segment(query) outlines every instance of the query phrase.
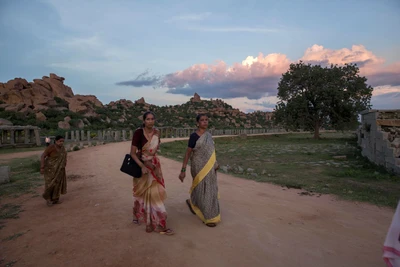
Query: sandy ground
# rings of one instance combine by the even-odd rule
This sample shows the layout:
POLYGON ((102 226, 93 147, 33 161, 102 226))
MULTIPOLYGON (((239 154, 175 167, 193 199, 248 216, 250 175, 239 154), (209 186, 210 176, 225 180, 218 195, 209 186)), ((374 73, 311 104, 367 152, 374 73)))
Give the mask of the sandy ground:
MULTIPOLYGON (((22 236, 10 241, 0 241, 0 259, 4 259, 3 264, 15 260, 15 266, 161 266, 211 266, 269 266, 273 267, 288 266, 321 266, 328 267, 353 266, 374 267, 385 266, 382 259, 382 245, 395 210, 370 205, 337 200, 329 195, 318 197, 300 196, 298 190, 285 190, 278 186, 246 180, 219 173, 219 182, 222 223, 216 228, 205 227, 198 218, 190 213, 185 203, 191 183, 190 174, 182 184, 177 177, 182 163, 161 157, 168 196, 166 203, 168 214, 168 224, 176 233, 173 237, 155 233, 147 234, 144 227, 132 224, 132 178, 119 171, 124 154, 129 151, 129 141, 93 147, 69 153, 68 159, 67 174, 81 175, 81 179, 68 182, 68 194, 62 197, 64 203, 48 208, 41 197, 24 196, 16 200, 23 205, 24 212, 20 213, 20 219, 7 221, 6 227, 0 231, 0 240, 17 233, 26 232, 22 236)), ((41 151, 0 155, 0 159, 38 155, 41 151)), ((39 187, 39 194, 44 189, 39 187)), ((2 204, 8 201, 3 199, 2 204)))

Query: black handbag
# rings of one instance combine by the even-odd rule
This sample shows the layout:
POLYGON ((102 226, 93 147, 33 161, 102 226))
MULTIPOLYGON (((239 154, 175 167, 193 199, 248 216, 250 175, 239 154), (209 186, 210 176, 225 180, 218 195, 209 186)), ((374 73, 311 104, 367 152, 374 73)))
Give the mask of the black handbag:
POLYGON ((139 178, 142 176, 142 172, 141 168, 131 156, 130 154, 126 154, 121 167, 120 170, 120 171, 125 173, 135 178, 139 178))

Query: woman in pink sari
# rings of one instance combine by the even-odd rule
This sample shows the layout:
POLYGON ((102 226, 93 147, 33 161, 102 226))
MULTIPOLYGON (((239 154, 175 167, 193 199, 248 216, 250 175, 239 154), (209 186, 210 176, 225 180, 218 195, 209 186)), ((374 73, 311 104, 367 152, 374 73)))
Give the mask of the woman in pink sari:
POLYGON ((167 214, 164 204, 166 197, 165 185, 161 169, 160 161, 157 156, 157 152, 159 148, 160 140, 160 135, 158 130, 154 128, 155 115, 149 111, 143 114, 143 126, 136 130, 132 139, 131 156, 142 169, 142 177, 138 178, 133 178, 133 198, 134 202, 133 207, 133 223, 138 224, 144 222, 146 225, 146 232, 150 233, 154 231, 171 236, 174 232, 166 226, 167 214))

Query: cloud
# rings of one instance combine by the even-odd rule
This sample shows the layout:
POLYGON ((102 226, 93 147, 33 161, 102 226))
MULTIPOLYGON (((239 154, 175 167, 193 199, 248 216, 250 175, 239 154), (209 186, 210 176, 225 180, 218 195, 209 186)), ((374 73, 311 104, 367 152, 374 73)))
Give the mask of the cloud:
POLYGON ((161 76, 152 75, 154 76, 149 76, 150 71, 148 70, 146 70, 146 71, 138 75, 134 80, 122 82, 117 83, 116 85, 121 85, 138 87, 151 86, 156 86, 159 82, 161 78, 159 77, 161 76))
POLYGON ((398 88, 385 88, 390 90, 381 90, 378 94, 374 94, 371 100, 373 110, 374 109, 400 109, 400 87, 396 87, 398 88))
POLYGON ((239 32, 258 33, 267 33, 276 32, 280 31, 278 29, 270 28, 247 27, 187 27, 186 29, 195 31, 212 32, 239 32))
POLYGON ((301 60, 315 64, 320 64, 324 65, 335 64, 342 65, 346 63, 356 63, 360 69, 360 74, 366 76, 370 85, 372 86, 389 85, 395 86, 400 85, 400 62, 397 62, 390 65, 385 65, 385 60, 376 56, 372 52, 367 50, 363 45, 353 45, 351 49, 345 48, 337 50, 327 49, 322 46, 314 45, 305 51, 305 53, 301 60))
POLYGON ((171 17, 170 19, 166 20, 166 22, 183 21, 201 21, 212 15, 212 13, 210 12, 203 12, 205 13, 192 14, 188 14, 176 16, 171 17))
MULTIPOLYGON (((385 65, 385 60, 378 57, 361 45, 353 45, 351 49, 345 48, 337 50, 328 49, 318 45, 314 45, 305 51, 304 55, 296 61, 291 61, 285 54, 269 54, 265 56, 261 52, 257 57, 249 56, 240 63, 235 63, 229 67, 224 61, 218 61, 213 64, 195 64, 183 70, 161 76, 157 79, 152 78, 147 80, 143 77, 141 77, 142 82, 148 81, 151 85, 166 87, 168 93, 190 96, 197 92, 200 96, 208 98, 216 97, 227 99, 245 97, 249 99, 259 99, 265 96, 275 96, 277 92, 277 86, 282 74, 288 70, 290 63, 300 60, 314 64, 319 64, 326 65, 335 64, 342 65, 346 63, 358 63, 360 68, 360 73, 368 78, 367 82, 371 85, 376 87, 383 86, 396 86, 400 85, 400 61, 389 65, 385 65)), ((130 85, 138 87, 136 83, 141 86, 136 80, 118 83, 120 85, 130 85)), ((394 87, 390 89, 400 93, 400 88, 394 87)))
POLYGON ((276 96, 271 96, 267 97, 263 97, 257 100, 251 100, 246 97, 242 97, 224 100, 225 102, 229 104, 233 107, 238 109, 244 112, 252 112, 256 110, 267 111, 273 111, 278 100, 276 96))
POLYGON ((51 56, 51 61, 46 64, 52 68, 63 69, 59 71, 63 71, 65 69, 86 72, 93 72, 111 75, 118 78, 123 73, 128 74, 128 70, 132 71, 132 62, 134 61, 134 57, 129 50, 111 43, 96 34, 85 37, 68 36, 57 40, 49 41, 50 51, 58 51, 51 56))

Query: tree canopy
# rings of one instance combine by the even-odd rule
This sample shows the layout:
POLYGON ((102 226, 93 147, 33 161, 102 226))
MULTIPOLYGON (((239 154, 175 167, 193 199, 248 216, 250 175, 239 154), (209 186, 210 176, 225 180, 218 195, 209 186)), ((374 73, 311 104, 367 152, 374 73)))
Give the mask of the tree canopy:
POLYGON ((329 67, 323 67, 319 65, 304 64, 301 60, 299 63, 291 64, 289 70, 283 74, 278 85, 278 102, 275 109, 274 120, 275 124, 281 125, 287 129, 295 130, 300 129, 314 131, 314 138, 319 138, 319 129, 323 127, 340 130, 357 124, 358 115, 360 111, 371 108, 370 102, 372 94, 373 88, 366 83, 367 79, 359 75, 359 69, 356 64, 345 64, 344 66, 332 65, 329 67))

